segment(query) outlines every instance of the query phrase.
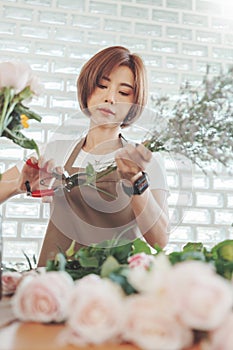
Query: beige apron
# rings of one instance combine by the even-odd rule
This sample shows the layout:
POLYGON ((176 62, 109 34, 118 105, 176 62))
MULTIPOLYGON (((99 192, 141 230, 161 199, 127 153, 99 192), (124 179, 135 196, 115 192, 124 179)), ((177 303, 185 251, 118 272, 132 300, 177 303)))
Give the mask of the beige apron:
MULTIPOLYGON (((130 204, 130 198, 124 194, 117 171, 114 171, 109 174, 99 179, 94 185, 109 193, 106 194, 93 188, 86 186, 75 187, 69 192, 63 189, 62 193, 55 195, 51 209, 51 216, 46 233, 40 257, 39 266, 44 265, 47 259, 52 257, 60 249, 63 251, 67 249, 73 239, 77 242, 76 248, 83 246, 87 246, 93 243, 97 243, 117 237, 126 238, 132 240, 136 238, 138 230, 136 223, 135 217, 130 204)), ((75 173, 85 171, 85 169, 72 167, 72 166, 84 143, 85 139, 82 139, 75 147, 65 165, 65 169, 71 175, 75 173)))

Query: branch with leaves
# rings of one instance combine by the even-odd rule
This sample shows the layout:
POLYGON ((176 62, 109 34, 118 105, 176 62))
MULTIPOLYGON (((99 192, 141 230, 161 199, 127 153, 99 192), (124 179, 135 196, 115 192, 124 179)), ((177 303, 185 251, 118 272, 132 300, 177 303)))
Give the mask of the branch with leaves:
POLYGON ((26 137, 22 131, 24 129, 29 127, 28 120, 33 119, 40 122, 42 118, 23 103, 28 102, 33 96, 38 94, 40 89, 40 85, 37 78, 33 73, 30 67, 26 63, 18 62, 4 62, 0 64, 0 137, 5 137, 12 140, 15 143, 21 147, 28 149, 34 149, 39 156, 39 150, 35 141, 26 137))

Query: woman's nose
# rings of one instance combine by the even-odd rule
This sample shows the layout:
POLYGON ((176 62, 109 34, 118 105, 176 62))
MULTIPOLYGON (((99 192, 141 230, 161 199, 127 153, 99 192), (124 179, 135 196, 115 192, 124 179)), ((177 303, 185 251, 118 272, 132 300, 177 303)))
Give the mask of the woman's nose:
POLYGON ((111 99, 105 99, 105 103, 113 104, 115 102, 111 99))
POLYGON ((114 104, 116 101, 115 93, 112 91, 108 91, 106 94, 105 98, 105 102, 110 104, 114 104))

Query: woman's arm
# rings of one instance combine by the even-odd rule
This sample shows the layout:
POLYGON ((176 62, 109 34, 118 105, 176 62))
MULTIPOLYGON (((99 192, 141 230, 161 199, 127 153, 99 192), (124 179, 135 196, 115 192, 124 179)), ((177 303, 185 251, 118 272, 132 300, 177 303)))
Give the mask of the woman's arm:
POLYGON ((153 247, 157 243, 161 248, 165 247, 168 241, 169 235, 169 220, 167 198, 167 191, 163 190, 152 190, 151 191, 149 187, 145 192, 140 195, 136 195, 132 196, 131 204, 134 212, 137 223, 143 236, 149 244, 153 247))
POLYGON ((0 203, 1 203, 13 196, 18 194, 21 193, 20 187, 19 183, 20 173, 17 167, 15 166, 3 173, 0 182, 0 203))
MULTIPOLYGON (((151 190, 149 186, 142 194, 138 195, 136 194, 131 196, 131 205, 135 215, 136 220, 142 234, 150 245, 154 246, 156 243, 162 247, 166 245, 168 241, 169 229, 169 220, 167 198, 168 191, 156 189, 151 190)), ((152 159, 152 153, 141 144, 137 148, 129 144, 116 153, 116 161, 119 173, 122 179, 128 180, 133 185, 142 175, 142 171, 144 171, 152 159)), ((155 176, 159 176, 161 173, 161 169, 157 166, 153 171, 155 176)))

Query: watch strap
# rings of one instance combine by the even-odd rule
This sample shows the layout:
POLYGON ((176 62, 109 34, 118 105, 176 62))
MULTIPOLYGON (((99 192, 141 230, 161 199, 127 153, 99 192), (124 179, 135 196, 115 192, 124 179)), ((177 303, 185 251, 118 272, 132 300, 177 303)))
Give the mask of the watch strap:
POLYGON ((132 186, 126 186, 123 181, 122 183, 122 187, 125 193, 130 197, 133 195, 139 195, 143 193, 149 186, 149 180, 148 176, 146 172, 142 172, 142 175, 136 180, 132 186))

